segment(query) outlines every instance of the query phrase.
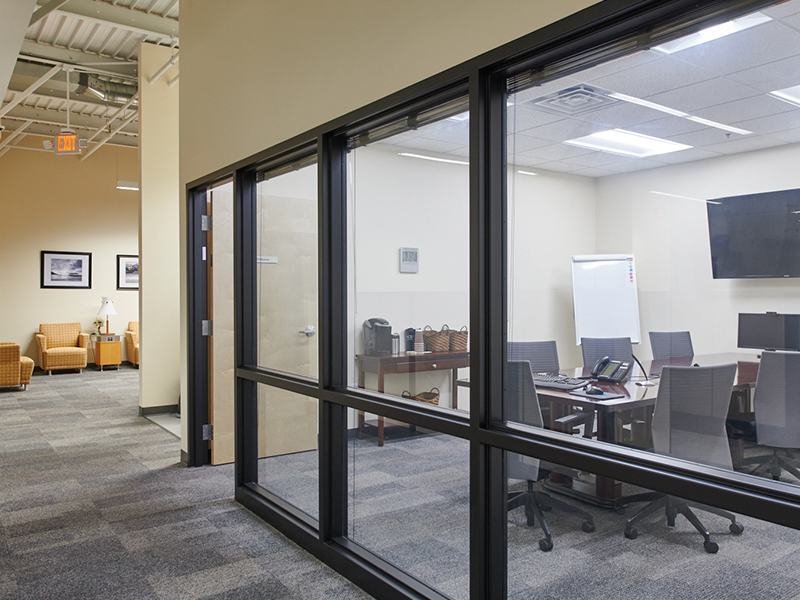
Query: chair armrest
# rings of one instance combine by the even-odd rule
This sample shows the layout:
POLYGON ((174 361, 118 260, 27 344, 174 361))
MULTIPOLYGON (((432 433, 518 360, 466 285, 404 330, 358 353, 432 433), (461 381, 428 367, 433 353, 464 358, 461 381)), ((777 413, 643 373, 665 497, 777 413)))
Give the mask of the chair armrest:
POLYGON ((20 385, 26 385, 30 383, 33 370, 34 370, 34 361, 26 356, 22 356, 20 360, 20 385))
POLYGON ((43 356, 47 348, 46 336, 42 334, 35 334, 35 338, 37 343, 37 351, 39 364, 43 369, 43 356))
POLYGON ((78 338, 78 347, 84 348, 88 348, 90 336, 86 333, 79 333, 78 338))

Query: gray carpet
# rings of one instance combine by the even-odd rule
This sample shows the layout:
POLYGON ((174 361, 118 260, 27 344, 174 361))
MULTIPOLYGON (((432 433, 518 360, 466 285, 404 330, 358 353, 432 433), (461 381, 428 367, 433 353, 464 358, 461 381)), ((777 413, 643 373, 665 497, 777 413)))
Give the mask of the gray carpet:
MULTIPOLYGON (((623 514, 579 505, 593 514, 597 528, 591 535, 580 530, 580 521, 554 509, 546 517, 553 530, 555 548, 547 554, 539 549, 540 528, 527 526, 522 507, 511 512, 508 519, 509 599, 572 600, 610 598, 695 600, 718 598, 756 600, 800 599, 800 532, 746 517, 739 518, 746 530, 738 538, 728 532, 728 520, 697 510, 721 548, 716 555, 705 554, 699 534, 679 515, 675 529, 667 528, 662 513, 653 515, 639 526, 639 539, 627 541, 622 534, 625 519, 642 505, 634 505, 623 514)), ((352 539, 431 586, 457 600, 469 598, 469 533, 468 444, 441 434, 389 439, 381 449, 370 435, 351 440, 348 451, 349 505, 349 534, 352 539)), ((261 484, 310 512, 308 500, 316 497, 316 452, 262 459, 260 467, 261 484), (303 474, 295 479, 289 476, 292 471, 303 474)), ((643 491, 625 488, 625 493, 643 491)))
POLYGON ((189 469, 178 466, 179 440, 137 414, 137 371, 123 368, 120 372, 108 371, 35 377, 27 392, 0 391, 0 599, 28 600, 249 599, 359 599, 369 597, 303 551, 233 501, 232 467, 189 469))

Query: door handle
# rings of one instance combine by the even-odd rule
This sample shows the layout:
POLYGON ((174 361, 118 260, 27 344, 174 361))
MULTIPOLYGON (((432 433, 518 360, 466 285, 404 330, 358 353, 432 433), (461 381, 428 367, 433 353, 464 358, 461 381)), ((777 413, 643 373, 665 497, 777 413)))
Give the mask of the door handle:
POLYGON ((316 329, 314 325, 308 325, 303 329, 298 331, 298 333, 306 336, 307 337, 311 337, 315 335, 316 333, 316 329))

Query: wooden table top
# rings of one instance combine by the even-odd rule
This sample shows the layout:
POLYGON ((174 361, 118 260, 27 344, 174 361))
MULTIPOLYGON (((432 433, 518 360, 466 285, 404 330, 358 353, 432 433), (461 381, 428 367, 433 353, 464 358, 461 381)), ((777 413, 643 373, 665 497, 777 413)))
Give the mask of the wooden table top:
MULTIPOLYGON (((551 388, 537 387, 537 394, 544 398, 557 401, 567 401, 574 406, 584 406, 609 410, 627 410, 641 406, 650 405, 655 402, 658 392, 658 383, 662 366, 717 366, 727 364, 737 364, 737 376, 734 386, 748 386, 754 384, 758 369, 759 355, 748 353, 722 353, 718 354, 700 355, 689 358, 654 361, 642 361, 654 386, 640 386, 645 380, 640 368, 635 364, 631 377, 624 384, 616 384, 605 382, 597 382, 592 385, 610 393, 623 394, 622 398, 603 400, 596 400, 570 394, 568 390, 560 390, 551 388)), ((568 376, 579 377, 589 377, 591 368, 576 368, 564 371, 568 376)))

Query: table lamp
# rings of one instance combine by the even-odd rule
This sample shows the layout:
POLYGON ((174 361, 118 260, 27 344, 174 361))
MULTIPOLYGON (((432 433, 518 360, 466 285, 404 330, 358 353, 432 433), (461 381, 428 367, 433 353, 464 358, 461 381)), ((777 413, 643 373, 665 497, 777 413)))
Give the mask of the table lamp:
POLYGON ((98 317, 104 317, 106 322, 106 335, 110 335, 109 326, 109 316, 116 315, 118 314, 114 307, 113 302, 110 297, 102 297, 101 305, 98 313, 98 317))

